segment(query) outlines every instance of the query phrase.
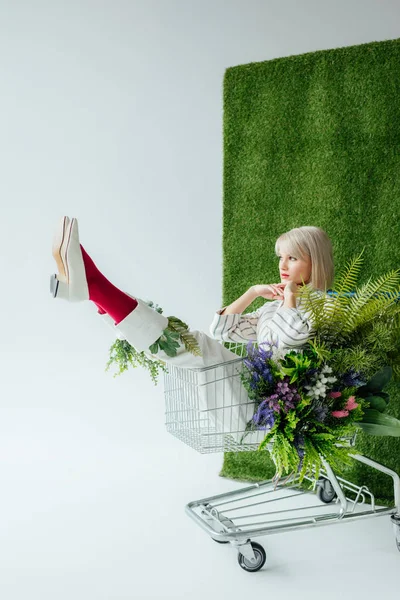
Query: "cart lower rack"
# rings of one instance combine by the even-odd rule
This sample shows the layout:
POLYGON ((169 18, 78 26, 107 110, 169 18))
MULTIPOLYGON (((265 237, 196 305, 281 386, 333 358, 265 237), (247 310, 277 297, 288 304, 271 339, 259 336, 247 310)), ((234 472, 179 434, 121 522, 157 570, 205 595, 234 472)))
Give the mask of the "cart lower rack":
MULTIPOLYGON (((394 507, 375 507, 375 498, 366 485, 358 486, 336 475, 327 461, 321 456, 324 467, 321 471, 318 480, 314 477, 306 477, 310 490, 300 486, 298 475, 292 475, 284 481, 269 480, 226 493, 190 502, 186 507, 187 514, 216 542, 228 544, 237 549, 239 565, 246 571, 255 572, 261 569, 266 561, 265 549, 251 538, 297 529, 326 525, 358 519, 388 515, 392 522, 397 548, 400 552, 400 479, 398 474, 373 460, 355 452, 349 455, 355 460, 365 464, 391 477, 393 481, 394 507)), ((242 442, 242 437, 246 423, 250 420, 254 412, 254 403, 248 397, 239 377, 243 367, 243 360, 240 356, 236 359, 207 368, 190 369, 168 365, 168 373, 164 375, 167 431, 201 453, 256 450, 265 435, 262 431, 254 432, 242 442)), ((225 344, 232 350, 244 354, 246 346, 239 344, 225 344)), ((355 437, 343 441, 351 446, 355 445, 355 437)))

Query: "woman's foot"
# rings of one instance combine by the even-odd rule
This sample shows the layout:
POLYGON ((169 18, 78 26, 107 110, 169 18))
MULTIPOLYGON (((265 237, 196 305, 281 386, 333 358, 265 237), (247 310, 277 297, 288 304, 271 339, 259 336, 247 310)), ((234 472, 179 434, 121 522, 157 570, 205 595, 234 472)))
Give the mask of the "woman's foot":
POLYGON ((136 299, 126 294, 115 286, 102 274, 84 248, 80 243, 77 218, 69 221, 68 217, 64 217, 59 224, 53 243, 53 256, 56 261, 59 273, 51 277, 50 288, 54 297, 60 298, 70 301, 92 300, 102 313, 107 313, 114 319, 115 323, 119 323, 137 307, 138 303, 136 299))
POLYGON ((89 299, 89 291, 86 276, 85 267, 82 255, 79 239, 78 223, 74 217, 71 221, 66 215, 61 220, 55 234, 53 244, 52 253, 57 265, 58 273, 51 276, 50 283, 50 290, 54 298, 59 298, 71 301, 81 301, 89 299))
POLYGON ((94 302, 101 314, 107 313, 112 319, 120 332, 129 342, 140 351, 147 350, 162 334, 164 330, 168 325, 168 319, 151 308, 144 302, 125 293, 112 284, 99 270, 80 242, 77 220, 63 217, 56 232, 53 245, 53 255, 58 268, 58 274, 52 275, 50 289, 54 297, 72 301, 90 300, 94 302))

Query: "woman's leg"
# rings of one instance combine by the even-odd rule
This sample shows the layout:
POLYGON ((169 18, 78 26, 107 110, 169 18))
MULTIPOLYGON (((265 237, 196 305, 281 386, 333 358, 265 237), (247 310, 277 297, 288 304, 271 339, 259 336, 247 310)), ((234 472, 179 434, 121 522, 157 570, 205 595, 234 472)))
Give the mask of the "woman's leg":
MULTIPOLYGON (((61 298, 71 301, 90 300, 94 302, 103 318, 136 349, 152 356, 148 347, 160 337, 168 324, 168 320, 150 307, 139 298, 135 298, 115 287, 100 271, 80 243, 77 220, 65 217, 57 232, 53 249, 53 254, 58 266, 59 274, 52 277, 52 293, 55 298, 61 298)), ((170 357, 161 350, 155 356, 172 366, 199 369, 197 393, 192 389, 197 407, 204 411, 209 424, 224 432, 235 432, 243 430, 252 413, 253 405, 248 398, 238 376, 241 366, 237 356, 217 341, 200 331, 190 331, 201 349, 201 356, 195 356, 186 350, 182 343, 178 349, 175 357, 170 357), (201 370, 202 368, 213 366, 217 368, 201 370)))
POLYGON ((82 245, 80 245, 89 293, 89 299, 112 317, 116 324, 120 323, 122 320, 138 306, 137 300, 129 296, 115 286, 102 274, 86 251, 82 245))
MULTIPOLYGON (((56 283, 52 287, 53 296, 71 301, 78 301, 88 299, 94 302, 100 314, 112 319, 114 326, 125 339, 138 350, 149 353, 149 346, 161 336, 169 320, 150 307, 139 298, 135 298, 116 287, 103 275, 80 243, 77 220, 64 217, 57 231, 53 248, 53 254, 60 274, 55 275, 56 283)), ((186 350, 182 343, 175 357, 170 357, 160 350, 156 357, 169 363, 184 367, 207 367, 237 358, 235 354, 226 349, 223 345, 200 331, 190 331, 200 346, 202 356, 195 356, 186 350)))
POLYGON ((70 301, 92 300, 102 314, 107 313, 114 321, 126 339, 138 350, 147 350, 162 334, 168 323, 168 319, 149 307, 141 300, 126 294, 111 283, 100 271, 80 243, 78 225, 77 220, 64 217, 57 230, 53 246, 53 255, 56 261, 59 273, 51 277, 51 291, 54 297, 70 301))
MULTIPOLYGON (((166 386, 167 398, 167 423, 176 422, 178 429, 182 427, 196 430, 198 435, 202 430, 211 445, 216 442, 213 437, 207 438, 214 430, 216 434, 229 433, 235 443, 239 442, 247 425, 254 413, 254 401, 250 400, 246 391, 241 382, 240 375, 243 370, 243 363, 238 360, 238 355, 230 351, 216 340, 208 336, 204 332, 190 330, 191 335, 196 339, 201 351, 201 356, 195 356, 186 350, 182 344, 178 349, 176 356, 170 357, 160 350, 155 357, 148 350, 144 353, 150 358, 163 360, 167 365, 169 374, 166 386), (197 370, 184 377, 179 371, 175 371, 174 367, 197 370)), ((124 337, 118 325, 116 325, 107 313, 101 315, 102 320, 116 332, 124 337)), ((262 441, 263 437, 250 440, 258 443, 262 441)))

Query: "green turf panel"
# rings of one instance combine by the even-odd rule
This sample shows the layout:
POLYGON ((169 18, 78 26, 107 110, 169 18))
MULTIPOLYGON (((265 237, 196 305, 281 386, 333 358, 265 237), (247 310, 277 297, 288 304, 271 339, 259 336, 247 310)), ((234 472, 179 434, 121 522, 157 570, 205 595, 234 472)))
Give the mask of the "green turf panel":
MULTIPOLYGON (((254 284, 280 282, 278 260, 274 254, 274 242, 280 234, 294 227, 309 225, 321 226, 333 240, 336 273, 365 247, 360 283, 400 266, 399 222, 400 208, 400 40, 390 40, 293 56, 228 68, 224 80, 224 126, 223 305, 231 303, 254 284)), ((254 453, 225 454, 222 476, 249 481, 261 480, 273 474, 273 465, 266 455, 261 458, 254 453)), ((366 436, 360 433, 356 450, 400 472, 400 439, 366 436)), ((391 498, 391 480, 385 476, 375 476, 368 467, 357 465, 346 474, 353 481, 368 485, 378 498, 391 498)), ((400 393, 393 385, 390 413, 400 418, 400 393)), ((266 301, 260 297, 247 310, 255 310, 266 301)))

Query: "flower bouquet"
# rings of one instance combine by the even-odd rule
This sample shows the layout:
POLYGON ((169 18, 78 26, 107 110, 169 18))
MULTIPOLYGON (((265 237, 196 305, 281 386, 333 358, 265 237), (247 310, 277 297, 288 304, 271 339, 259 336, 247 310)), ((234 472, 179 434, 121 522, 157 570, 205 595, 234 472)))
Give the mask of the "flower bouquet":
POLYGON ((284 355, 274 346, 268 343, 248 344, 241 380, 256 408, 255 412, 244 433, 242 441, 250 431, 265 430, 266 434, 258 450, 268 449, 276 466, 276 476, 280 477, 284 472, 298 472, 301 482, 308 473, 318 477, 323 457, 335 468, 339 468, 342 462, 349 464, 350 445, 345 443, 360 427, 366 434, 400 436, 400 421, 385 413, 390 397, 383 389, 391 379, 400 380, 400 310, 398 282, 400 271, 392 271, 375 282, 370 281, 353 292, 361 262, 361 254, 348 265, 331 296, 317 294, 305 285, 299 293, 313 324, 314 336, 300 351, 294 350, 284 355))

